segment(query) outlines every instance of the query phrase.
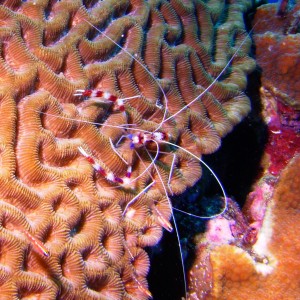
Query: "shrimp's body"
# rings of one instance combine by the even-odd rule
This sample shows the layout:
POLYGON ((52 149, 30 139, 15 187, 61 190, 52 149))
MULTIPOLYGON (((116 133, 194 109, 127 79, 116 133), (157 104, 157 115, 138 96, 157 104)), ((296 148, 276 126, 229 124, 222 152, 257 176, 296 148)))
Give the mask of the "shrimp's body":
MULTIPOLYGON (((219 213, 207 217, 186 213, 190 216, 202 219, 210 219, 221 215, 227 210, 227 199, 225 191, 220 181, 217 176, 209 166, 196 154, 170 141, 172 139, 176 140, 176 137, 167 132, 164 126, 169 120, 174 120, 176 116, 183 112, 196 102, 212 88, 230 65, 236 55, 246 40, 242 42, 233 55, 222 70, 200 94, 175 112, 170 115, 168 111, 168 99, 163 88, 150 71, 133 55, 88 21, 85 21, 92 27, 126 53, 150 75, 157 84, 163 96, 164 108, 161 112, 162 117, 157 126, 152 132, 135 127, 136 124, 117 125, 96 123, 88 121, 82 121, 88 123, 121 129, 123 134, 115 146, 110 138, 111 148, 127 166, 127 170, 125 175, 120 177, 110 171, 106 171, 98 162, 101 158, 92 156, 90 148, 86 150, 87 145, 79 146, 78 150, 93 167, 96 173, 102 176, 109 181, 120 186, 129 186, 135 181, 140 178, 147 172, 151 175, 152 181, 130 200, 128 200, 126 205, 123 210, 122 217, 132 219, 135 212, 132 206, 143 194, 148 192, 157 183, 161 184, 170 209, 173 222, 178 241, 184 281, 185 293, 187 295, 186 279, 184 270, 183 253, 181 248, 179 235, 173 211, 175 209, 172 205, 169 195, 168 189, 172 192, 170 183, 174 169, 176 154, 173 150, 178 149, 204 165, 210 171, 217 181, 222 191, 224 199, 224 205, 219 213), (132 178, 132 165, 125 161, 119 147, 119 143, 122 138, 128 139, 132 151, 135 151, 141 161, 138 151, 141 145, 151 160, 151 161, 137 177, 132 178), (173 159, 169 171, 168 181, 166 182, 158 169, 157 164, 160 152, 160 145, 169 145, 167 152, 173 155, 173 159), (151 155, 149 151, 154 151, 147 148, 152 141, 156 146, 155 155, 151 155), (154 180, 150 171, 152 167, 157 174, 158 179, 154 180)), ((129 99, 138 98, 143 96, 134 96, 126 98, 119 98, 109 92, 105 92, 97 89, 93 90, 82 89, 75 91, 74 96, 93 98, 102 98, 95 100, 100 103, 111 104, 115 110, 122 112, 126 117, 128 114, 127 107, 124 102, 129 99)), ((152 210, 155 214, 157 222, 169 232, 174 230, 168 218, 161 212, 159 208, 153 205, 152 210)), ((50 254, 42 242, 35 239, 30 233, 24 232, 37 250, 48 258, 50 254)), ((132 280, 137 284, 138 288, 143 295, 150 298, 153 296, 133 272, 132 280)), ((126 250, 130 253, 130 250, 125 246, 126 250)), ((59 117, 65 119, 70 119, 65 117, 59 117)))

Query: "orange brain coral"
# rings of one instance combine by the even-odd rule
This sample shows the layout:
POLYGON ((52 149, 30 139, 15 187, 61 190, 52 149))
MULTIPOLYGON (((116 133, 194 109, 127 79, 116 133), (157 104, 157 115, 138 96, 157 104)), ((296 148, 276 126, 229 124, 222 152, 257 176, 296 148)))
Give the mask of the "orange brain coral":
POLYGON ((155 143, 139 145, 132 150, 127 136, 118 143, 122 135, 135 134, 135 130, 166 133, 169 140, 199 156, 215 151, 220 146, 220 138, 230 131, 250 110, 249 100, 242 92, 246 85, 246 76, 254 67, 253 60, 247 56, 250 45, 248 38, 232 61, 229 68, 204 96, 173 118, 168 118, 190 102, 212 83, 245 38, 243 14, 251 5, 251 1, 235 1, 227 7, 214 1, 163 1, 147 2, 137 0, 83 1, 1 1, 0 12, 1 77, 0 106, 1 137, 0 210, 0 275, 1 299, 20 299, 29 297, 47 299, 149 299, 146 278, 149 267, 149 259, 143 248, 157 243, 162 236, 162 224, 170 218, 171 212, 167 193, 180 193, 200 179, 201 171, 199 162, 181 150, 161 143, 158 152, 155 143), (77 89, 101 89, 119 97, 139 96, 125 102, 125 112, 119 111, 117 107, 105 99, 87 99, 74 95, 77 89), (118 184, 96 173, 89 161, 77 150, 81 145, 106 172, 122 178, 129 164, 133 166, 132 179, 128 184, 118 184), (51 252, 48 258, 34 251, 34 244, 23 231, 28 231, 51 252), (95 25, 114 41, 122 45, 126 51, 119 48, 110 40, 89 24, 95 25), (127 203, 139 195, 122 216, 127 203), (106 125, 98 126, 82 121, 99 122, 106 125), (155 182, 144 194, 138 195, 146 187, 155 182), (119 127, 125 124, 126 130, 119 127))

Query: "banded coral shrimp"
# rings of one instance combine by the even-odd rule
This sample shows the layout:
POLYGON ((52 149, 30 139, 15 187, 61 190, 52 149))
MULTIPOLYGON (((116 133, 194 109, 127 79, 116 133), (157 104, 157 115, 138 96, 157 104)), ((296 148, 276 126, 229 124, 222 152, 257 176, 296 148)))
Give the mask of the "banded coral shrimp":
MULTIPOLYGON (((133 190, 136 189, 142 191, 123 204, 123 217, 133 218, 134 211, 128 211, 142 198, 142 194, 146 194, 150 197, 155 195, 153 187, 154 183, 162 192, 167 200, 169 210, 166 214, 168 217, 163 216, 158 208, 157 218, 158 222, 169 231, 173 230, 167 222, 169 218, 168 213, 172 216, 178 241, 180 241, 171 203, 169 198, 169 194, 178 193, 184 188, 178 184, 182 177, 176 168, 180 165, 180 160, 186 161, 187 166, 199 164, 201 162, 199 150, 195 154, 189 150, 194 142, 193 138, 189 134, 185 133, 183 145, 177 144, 178 134, 172 127, 175 124, 173 119, 195 104, 199 98, 204 97, 209 90, 216 85, 218 79, 220 79, 244 44, 247 39, 244 39, 231 58, 216 78, 200 94, 187 104, 180 108, 176 108, 172 115, 168 115, 169 100, 167 96, 164 99, 164 108, 155 114, 149 116, 150 124, 145 124, 143 120, 131 118, 131 120, 126 120, 126 113, 130 112, 130 106, 127 106, 125 101, 125 109, 120 113, 116 113, 116 117, 122 119, 123 126, 117 126, 119 132, 112 135, 110 139, 110 150, 115 152, 115 157, 124 158, 126 167, 131 166, 133 162, 137 162, 140 158, 137 168, 123 177, 132 178, 124 184, 128 186, 133 190), (163 169, 162 162, 167 161, 170 166, 168 169, 163 169), (173 153, 175 148, 182 150, 175 154, 173 153), (174 181, 179 185, 178 190, 174 191, 176 185, 174 181), (138 159, 133 157, 132 153, 136 153, 138 159), (156 153, 152 158, 151 152, 156 153), (142 184, 135 178, 139 178, 142 184), (124 136, 121 142, 118 141, 124 136)), ((104 175, 105 167, 100 169, 97 165, 104 164, 101 157, 94 158, 93 154, 89 154, 87 149, 80 148, 79 152, 92 164, 94 168, 104 175)), ((114 183, 116 188, 123 185, 125 180, 120 177, 120 171, 113 170, 104 176, 106 180, 114 183)), ((224 207, 218 214, 202 218, 212 218, 223 213, 226 209, 226 195, 221 183, 224 199, 224 207)), ((110 130, 115 125, 111 124, 101 124, 94 122, 92 123, 96 125, 102 126, 102 130, 110 130)), ((196 168, 194 178, 188 185, 192 185, 200 175, 201 170, 196 168)), ((148 293, 143 288, 143 286, 136 277, 137 284, 141 286, 142 293, 149 297, 148 293)), ((117 100, 107 98, 104 104, 111 104, 115 102, 119 105, 117 100)), ((196 117, 191 122, 194 126, 200 122, 196 117)), ((206 123, 209 133, 214 133, 207 122, 206 123)), ((49 113, 40 112, 43 114, 53 117, 59 117, 49 113)), ((78 92, 84 96, 86 89, 78 92)), ((217 143, 213 147, 217 147, 218 143, 213 139, 212 144, 217 143)), ((164 88, 160 86, 161 92, 165 95, 164 88)), ((135 61, 139 62, 136 56, 131 56, 135 61)), ((80 123, 80 120, 69 118, 69 119, 80 123)), ((145 71, 151 74, 148 68, 144 67, 145 71)), ((180 248, 181 256, 181 261, 183 266, 182 252, 180 248)), ((73 95, 77 96, 78 91, 75 91, 73 95)), ((152 212, 155 215, 156 206, 152 212)), ((61 117, 67 120, 68 117, 61 117)), ((99 33, 104 35, 104 31, 99 33)))

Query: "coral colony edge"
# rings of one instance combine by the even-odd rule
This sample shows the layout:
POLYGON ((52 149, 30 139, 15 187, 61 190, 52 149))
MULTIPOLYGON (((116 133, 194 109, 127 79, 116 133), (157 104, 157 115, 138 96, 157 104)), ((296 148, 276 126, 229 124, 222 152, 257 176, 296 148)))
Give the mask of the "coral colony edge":
MULTIPOLYGON (((272 74, 261 53, 257 50, 257 61, 261 63, 263 85, 260 90, 263 111, 262 116, 269 137, 263 158, 262 175, 247 198, 243 213, 233 199, 227 197, 214 172, 202 160, 203 155, 210 155, 219 149, 222 139, 249 114, 251 107, 249 98, 245 93, 247 77, 256 67, 254 59, 250 57, 251 41, 245 25, 246 14, 254 8, 251 0, 235 0, 225 5, 222 1, 144 1, 140 0, 74 1, 14 1, 0 1, 0 39, 1 51, 0 120, 1 124, 0 165, 0 299, 170 299, 240 299, 235 286, 242 284, 241 296, 250 292, 253 281, 253 295, 263 296, 256 282, 263 282, 266 290, 273 288, 271 282, 280 282, 288 266, 294 273, 278 293, 290 286, 291 295, 297 295, 297 260, 286 260, 288 252, 275 253, 278 243, 290 247, 280 231, 280 225, 289 231, 287 204, 293 221, 297 222, 297 197, 290 192, 300 186, 289 179, 297 176, 299 160, 296 155, 299 144, 299 107, 279 74, 277 89, 272 85, 272 74), (148 283, 150 260, 147 252, 160 242, 164 231, 176 238, 180 253, 174 264, 182 264, 185 251, 181 246, 174 213, 177 207, 199 216, 194 218, 195 224, 208 217, 205 233, 194 237, 196 252, 187 277, 179 280, 183 290, 173 295, 163 291, 167 277, 161 280, 159 289, 148 283), (216 183, 219 196, 198 198, 194 192, 210 178, 216 183), (266 236, 272 243, 270 249, 261 242, 266 236), (282 203, 282 197, 288 197, 290 202, 282 203), (232 261, 241 274, 229 265, 232 261), (197 211, 198 204, 203 206, 203 211, 197 211)), ((282 43, 266 50, 280 49, 288 38, 297 44, 297 5, 284 5, 272 13, 273 6, 262 6, 257 14, 274 16, 279 25, 285 28, 280 34, 282 43)), ((253 41, 266 47, 271 39, 266 26, 256 26, 253 41)), ((288 255, 297 256, 296 245, 288 255)), ((285 75, 289 70, 281 66, 280 71, 285 75)), ((297 62, 297 53, 288 48, 294 56, 297 62)), ((181 265, 179 273, 185 274, 181 265)))
MULTIPOLYGON (((298 92, 299 64, 300 59, 298 51, 300 43, 299 36, 299 18, 300 4, 281 1, 278 5, 270 4, 260 6, 255 13, 253 37, 256 49, 255 56, 260 69, 261 79, 259 88, 260 114, 264 127, 258 131, 257 140, 264 144, 258 172, 241 210, 234 201, 228 199, 228 209, 223 215, 208 221, 205 232, 199 235, 194 239, 196 246, 196 255, 189 273, 189 289, 190 299, 298 299, 300 294, 299 275, 299 239, 296 229, 299 225, 299 211, 300 199, 299 195, 300 131, 300 109, 298 92)), ((250 124, 251 130, 261 122, 252 112, 250 116, 254 122, 250 124)), ((253 101, 254 111, 256 106, 253 101)))

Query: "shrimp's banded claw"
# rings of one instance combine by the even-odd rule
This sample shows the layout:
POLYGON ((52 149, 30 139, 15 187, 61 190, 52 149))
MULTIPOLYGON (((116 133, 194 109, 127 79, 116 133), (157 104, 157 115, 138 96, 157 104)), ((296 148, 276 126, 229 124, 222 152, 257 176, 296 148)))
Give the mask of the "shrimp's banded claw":
POLYGON ((96 90, 98 89, 93 90, 89 89, 85 90, 81 89, 79 89, 75 91, 74 96, 81 96, 91 98, 93 97, 98 98, 104 98, 104 99, 112 102, 116 102, 118 98, 117 97, 117 96, 110 94, 112 93, 101 91, 103 90, 96 90))
POLYGON ((77 89, 74 94, 74 96, 81 96, 89 98, 102 98, 104 99, 104 103, 106 102, 113 103, 116 109, 122 112, 126 111, 125 110, 125 101, 136 98, 141 97, 139 96, 134 96, 123 98, 119 98, 115 95, 109 92, 96 89, 95 90, 89 89, 83 90, 85 89, 77 89))
POLYGON ((115 95, 114 95, 109 92, 104 91, 96 89, 94 90, 90 89, 82 90, 84 89, 79 89, 75 91, 74 96, 81 96, 89 98, 102 98, 105 100, 101 102, 107 102, 112 103, 117 106, 116 107, 118 110, 123 111, 125 110, 124 103, 124 99, 120 99, 115 95))
POLYGON ((94 158, 90 155, 80 146, 81 147, 78 147, 79 152, 82 154, 93 167, 96 172, 107 179, 108 180, 112 182, 117 183, 123 184, 124 182, 122 178, 116 176, 111 172, 106 172, 104 168, 101 167, 99 163, 96 162, 94 158))

